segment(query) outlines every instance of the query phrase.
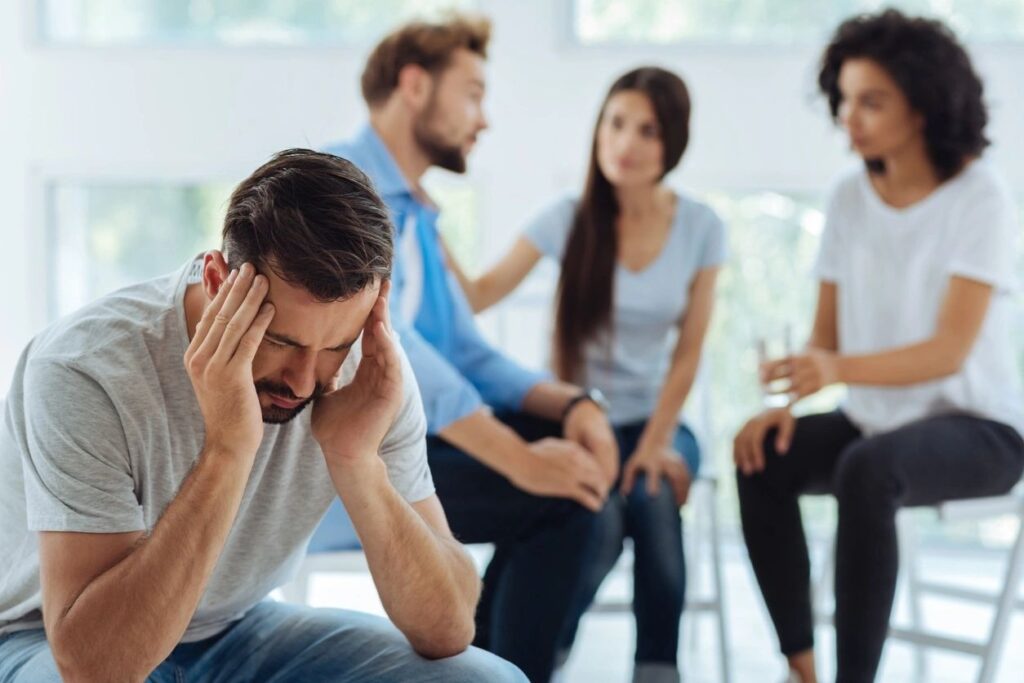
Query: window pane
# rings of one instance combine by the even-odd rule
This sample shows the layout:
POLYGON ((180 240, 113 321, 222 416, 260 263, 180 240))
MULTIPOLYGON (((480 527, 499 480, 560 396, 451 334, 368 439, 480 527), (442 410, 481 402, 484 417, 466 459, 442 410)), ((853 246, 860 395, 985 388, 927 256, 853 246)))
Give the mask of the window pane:
MULTIPOLYGON (((233 185, 226 183, 194 184, 145 184, 141 185, 55 182, 49 187, 52 245, 50 288, 50 314, 55 317, 69 313, 98 297, 124 286, 171 272, 202 251, 218 248, 224 215, 233 185)), ((472 186, 459 182, 431 182, 430 191, 442 210, 440 228, 450 249, 462 263, 476 262, 479 247, 476 192, 472 186)))
POLYGON ((908 13, 934 16, 947 22, 965 38, 977 41, 1019 40, 1024 38, 1024 4, 1017 0, 828 0, 719 0, 712 2, 697 0, 574 0, 574 35, 581 44, 710 42, 715 43, 813 43, 823 40, 841 20, 856 13, 875 11, 885 7, 895 7, 908 13))
POLYGON ((371 3, 352 0, 327 0, 315 2, 304 0, 38 0, 39 29, 44 42, 98 45, 141 44, 261 45, 364 44, 375 39, 399 21, 413 17, 433 16, 452 8, 471 9, 474 0, 375 0, 371 3))
POLYGON ((50 313, 55 317, 69 313, 97 297, 123 286, 171 272, 197 253, 220 246, 219 235, 231 186, 226 184, 188 185, 145 184, 137 185, 75 183, 57 182, 48 189, 51 212, 52 258, 50 284, 50 313))

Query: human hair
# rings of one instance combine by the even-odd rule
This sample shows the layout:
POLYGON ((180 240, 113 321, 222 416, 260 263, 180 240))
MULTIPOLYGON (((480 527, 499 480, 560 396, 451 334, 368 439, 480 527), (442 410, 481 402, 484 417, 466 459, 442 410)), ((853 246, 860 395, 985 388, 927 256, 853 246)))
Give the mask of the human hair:
POLYGON ((390 278, 393 250, 392 226, 386 209, 367 176, 349 161, 333 155, 306 149, 288 149, 278 153, 239 184, 229 199, 222 236, 222 248, 229 267, 236 268, 249 261, 260 271, 271 271, 290 284, 300 287, 322 302, 347 299, 377 280, 390 278))
MULTIPOLYGON (((911 108, 925 118, 924 137, 930 161, 941 179, 946 180, 956 175, 970 158, 979 156, 990 143, 984 133, 989 117, 983 99, 983 84, 973 67, 967 52, 950 29, 938 20, 920 17, 909 17, 893 8, 879 13, 854 16, 840 24, 822 56, 818 82, 821 92, 827 97, 832 117, 837 121, 842 98, 838 85, 841 67, 849 59, 868 59, 876 63, 889 74, 906 97, 911 108)), ((881 160, 868 160, 868 170, 877 173, 885 171, 881 160)))
POLYGON ((615 224, 620 209, 613 186, 601 170, 598 159, 598 134, 607 105, 613 96, 624 91, 636 91, 648 97, 656 116, 663 149, 663 168, 659 180, 677 166, 687 146, 689 138, 690 96, 680 76, 661 68, 648 66, 635 69, 619 77, 610 88, 602 104, 594 132, 584 190, 576 210, 564 252, 556 296, 553 365, 557 375, 565 381, 581 381, 584 344, 609 326, 612 316, 615 268, 618 243, 615 224))
POLYGON ((415 21, 402 25, 384 38, 373 50, 367 60, 361 79, 362 94, 368 106, 372 108, 386 101, 398 85, 399 74, 406 65, 415 64, 434 75, 440 74, 449 64, 453 54, 460 49, 466 49, 486 59, 491 32, 491 23, 487 18, 474 15, 452 13, 442 22, 415 21))

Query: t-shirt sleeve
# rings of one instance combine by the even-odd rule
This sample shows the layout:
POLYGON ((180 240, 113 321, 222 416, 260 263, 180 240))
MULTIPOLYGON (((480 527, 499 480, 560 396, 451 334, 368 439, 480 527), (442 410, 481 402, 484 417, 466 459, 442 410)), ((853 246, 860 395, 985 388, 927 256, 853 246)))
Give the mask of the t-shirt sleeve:
POLYGON ((819 248, 814 268, 814 273, 818 280, 838 283, 841 276, 841 263, 843 252, 841 227, 843 215, 846 211, 842 205, 843 184, 839 184, 830 190, 826 204, 824 222, 819 248))
POLYGON ((127 441, 119 414, 110 396, 93 377, 65 363, 44 358, 31 362, 26 369, 24 406, 27 447, 23 460, 28 528, 34 531, 62 531, 112 533, 145 530, 143 511, 136 494, 127 441))
POLYGON ((704 221, 707 227, 704 247, 698 267, 700 269, 710 268, 723 265, 728 257, 727 233, 724 223, 716 213, 710 208, 705 208, 704 221))
POLYGON ((549 205, 536 214, 528 223, 523 232, 523 237, 545 255, 560 262, 573 224, 576 208, 576 201, 570 197, 564 197, 549 205))
POLYGON ((1015 208, 1007 192, 997 186, 989 186, 965 202, 960 221, 951 228, 955 231, 950 241, 949 275, 961 276, 1007 290, 1015 289, 1016 281, 1014 270, 1018 244, 1018 227, 1015 217, 1015 208))
POLYGON ((404 499, 411 503, 422 500, 433 494, 435 490, 427 459, 426 444, 427 424, 418 386, 411 366, 403 350, 399 347, 402 365, 403 393, 403 402, 392 426, 382 442, 380 454, 386 466, 390 482, 404 499))

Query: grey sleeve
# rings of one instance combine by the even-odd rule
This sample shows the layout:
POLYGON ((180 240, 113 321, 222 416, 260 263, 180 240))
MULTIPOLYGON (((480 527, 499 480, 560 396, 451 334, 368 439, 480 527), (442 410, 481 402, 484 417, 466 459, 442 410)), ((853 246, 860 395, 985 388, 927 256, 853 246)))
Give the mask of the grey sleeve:
POLYGON ((399 345, 403 376, 403 402, 392 426, 381 445, 380 456, 385 462, 390 482, 405 500, 411 503, 422 500, 433 494, 435 490, 427 459, 426 446, 427 422, 418 386, 411 366, 403 349, 399 345))
POLYGON ((127 440, 119 415, 111 398, 95 379, 65 363, 48 359, 37 359, 26 368, 24 405, 27 452, 22 453, 28 528, 34 531, 66 531, 112 533, 145 530, 143 511, 135 493, 127 440))
POLYGON ((545 255, 560 262, 573 224, 576 208, 576 201, 570 197, 564 197, 547 206, 535 215, 527 224, 521 235, 545 255))

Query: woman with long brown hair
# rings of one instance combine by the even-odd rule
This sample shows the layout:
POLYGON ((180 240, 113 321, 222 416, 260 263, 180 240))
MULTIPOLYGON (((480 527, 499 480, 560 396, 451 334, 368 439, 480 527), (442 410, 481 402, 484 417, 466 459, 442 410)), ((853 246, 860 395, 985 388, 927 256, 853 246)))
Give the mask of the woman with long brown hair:
POLYGON ((637 623, 634 681, 679 681, 676 658, 686 582, 679 509, 684 503, 700 458, 694 434, 680 421, 680 412, 696 376, 703 340, 710 320, 717 269, 725 258, 725 234, 719 218, 706 206, 666 186, 663 178, 678 165, 689 140, 690 98, 681 78, 661 68, 643 67, 623 75, 612 86, 602 106, 594 134, 587 179, 582 196, 559 199, 536 217, 506 256, 482 277, 471 281, 456 270, 474 310, 483 310, 510 293, 545 255, 560 262, 553 348, 553 367, 559 378, 596 388, 606 396, 623 463, 619 496, 612 496, 603 511, 602 538, 575 616, 566 627, 563 642, 566 655, 579 620, 621 552, 624 537, 634 539, 634 611, 637 623))

